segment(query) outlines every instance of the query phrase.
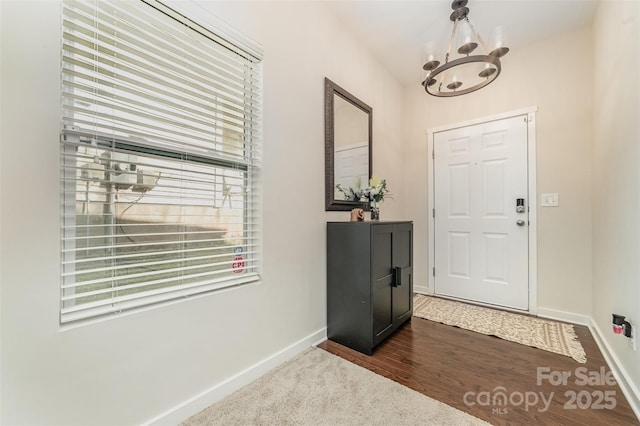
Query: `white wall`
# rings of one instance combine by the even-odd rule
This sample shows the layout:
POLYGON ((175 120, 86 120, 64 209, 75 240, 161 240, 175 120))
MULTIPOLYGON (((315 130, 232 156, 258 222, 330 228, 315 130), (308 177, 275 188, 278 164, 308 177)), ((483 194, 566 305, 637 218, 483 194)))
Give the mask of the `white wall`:
POLYGON ((640 85, 640 2, 631 2, 600 2, 594 21, 594 88, 595 96, 593 129, 594 135, 592 190, 593 228, 593 318, 617 361, 635 384, 636 406, 640 408, 640 344, 636 353, 630 348, 629 339, 611 333, 611 313, 625 315, 636 328, 636 337, 640 328, 640 85))
POLYGON ((264 45, 264 259, 263 282, 166 306, 64 330, 58 324, 59 275, 60 271, 58 157, 60 4, 56 1, 1 1, 2 100, 0 168, 1 292, 1 424, 135 424, 147 421, 313 333, 322 332, 326 324, 325 276, 325 221, 348 220, 348 212, 324 213, 324 80, 325 75, 374 108, 374 173, 386 178, 395 198, 381 205, 383 219, 404 219, 403 128, 403 92, 398 84, 320 3, 264 2, 202 3, 204 7, 264 45))
MULTIPOLYGON (((591 238, 590 189, 592 128, 592 30, 587 27, 516 49, 503 58, 502 74, 495 82, 483 89, 468 95, 451 98, 436 98, 427 94, 419 87, 406 88, 409 135, 406 151, 406 180, 425 189, 429 178, 426 129, 434 128, 533 106, 537 106, 537 194, 529 202, 539 202, 539 193, 559 192, 560 208, 538 208, 538 307, 588 316, 591 311, 591 270, 587 265, 591 265, 591 238)), ((416 221, 415 251, 416 275, 415 283, 427 287, 426 263, 428 258, 427 236, 427 195, 424 189, 416 193, 415 199, 407 197, 406 214, 416 221)))

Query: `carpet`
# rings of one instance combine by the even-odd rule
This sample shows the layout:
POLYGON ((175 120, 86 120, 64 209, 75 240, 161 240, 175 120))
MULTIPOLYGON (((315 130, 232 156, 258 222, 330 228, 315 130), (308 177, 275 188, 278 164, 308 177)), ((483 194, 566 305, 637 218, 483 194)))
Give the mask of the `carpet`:
POLYGON ((290 361, 285 363, 229 396, 186 420, 183 425, 187 426, 202 425, 417 425, 489 425, 486 422, 426 396, 318 348, 310 348, 290 361))
POLYGON ((465 303, 417 294, 413 298, 414 306, 414 316, 462 328, 484 334, 498 337, 502 339, 534 347, 558 354, 570 357, 580 363, 586 363, 586 355, 572 325, 495 309, 486 308, 465 303))

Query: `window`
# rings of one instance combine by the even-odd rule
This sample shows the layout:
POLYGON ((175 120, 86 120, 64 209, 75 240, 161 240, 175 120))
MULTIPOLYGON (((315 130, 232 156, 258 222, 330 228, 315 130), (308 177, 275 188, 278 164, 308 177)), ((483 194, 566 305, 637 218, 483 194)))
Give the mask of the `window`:
POLYGON ((61 323, 99 316, 258 280, 260 254, 258 216, 260 139, 261 52, 219 36, 154 0, 134 1, 84 1, 64 0, 62 47, 61 213, 62 260, 61 323))

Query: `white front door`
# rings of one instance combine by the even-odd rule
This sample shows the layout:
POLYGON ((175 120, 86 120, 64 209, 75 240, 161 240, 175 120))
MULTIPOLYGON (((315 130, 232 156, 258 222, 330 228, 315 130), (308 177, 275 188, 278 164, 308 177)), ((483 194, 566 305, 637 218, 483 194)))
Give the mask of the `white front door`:
POLYGON ((434 294, 523 310, 529 310, 528 253, 528 194, 527 125, 525 115, 434 133, 434 227, 435 231, 434 246, 435 267, 434 294))

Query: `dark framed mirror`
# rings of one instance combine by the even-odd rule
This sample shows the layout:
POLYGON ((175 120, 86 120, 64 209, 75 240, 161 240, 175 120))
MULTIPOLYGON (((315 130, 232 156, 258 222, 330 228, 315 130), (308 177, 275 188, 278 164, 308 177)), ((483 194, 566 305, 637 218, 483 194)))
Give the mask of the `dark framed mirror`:
POLYGON ((367 187, 372 174, 372 108, 327 78, 325 80, 325 211, 348 211, 358 207, 368 209, 368 203, 354 199, 354 194, 367 187))

